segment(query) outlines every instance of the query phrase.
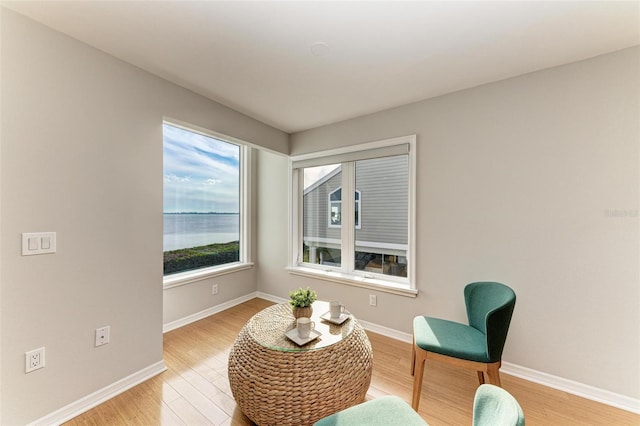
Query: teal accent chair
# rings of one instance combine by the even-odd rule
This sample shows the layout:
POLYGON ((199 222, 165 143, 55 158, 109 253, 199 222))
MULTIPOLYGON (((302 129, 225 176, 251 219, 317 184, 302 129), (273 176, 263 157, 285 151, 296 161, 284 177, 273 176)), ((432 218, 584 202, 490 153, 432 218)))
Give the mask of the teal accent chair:
POLYGON ((402 426, 429 426, 404 400, 396 396, 384 396, 351 407, 317 421, 313 426, 391 426, 395 425, 402 426))
POLYGON ((483 384, 477 389, 474 400, 473 411, 473 426, 525 426, 525 421, 524 414, 516 399, 504 389, 490 384, 483 384))
POLYGON ((414 377, 412 403, 412 407, 417 411, 419 406, 425 362, 427 359, 446 363, 476 371, 480 384, 485 383, 485 378, 490 384, 501 386, 499 371, 501 364, 501 358, 516 299, 514 291, 506 285, 495 282, 477 282, 466 285, 464 295, 467 313, 468 325, 446 320, 424 316, 415 317, 413 325, 413 343, 411 372, 414 377))
MULTIPOLYGON (((326 417, 317 421, 313 426, 429 426, 404 400, 396 396, 385 396, 362 403, 326 417)), ((525 421, 523 411, 513 396, 501 388, 490 384, 483 384, 476 390, 473 406, 473 426, 525 426, 525 421)))

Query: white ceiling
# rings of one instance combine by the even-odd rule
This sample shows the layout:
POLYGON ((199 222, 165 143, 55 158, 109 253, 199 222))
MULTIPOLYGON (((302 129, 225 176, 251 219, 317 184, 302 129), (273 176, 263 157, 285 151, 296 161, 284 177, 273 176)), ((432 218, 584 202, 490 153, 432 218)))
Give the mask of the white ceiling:
POLYGON ((335 2, 93 1, 2 1, 3 5, 157 75, 287 132, 295 132, 494 81, 595 56, 640 44, 640 1, 501 2, 485 1, 461 2, 444 1, 402 2, 335 2), (312 46, 318 42, 325 43, 323 55, 313 55, 312 46))

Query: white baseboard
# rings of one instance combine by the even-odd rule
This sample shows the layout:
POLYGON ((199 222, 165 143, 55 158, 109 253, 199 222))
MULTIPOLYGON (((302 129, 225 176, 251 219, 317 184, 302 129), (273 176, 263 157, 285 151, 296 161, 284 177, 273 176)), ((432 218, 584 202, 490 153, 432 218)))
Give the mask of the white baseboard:
POLYGON ((524 367, 503 361, 501 368, 501 373, 507 374, 581 397, 638 414, 640 414, 640 400, 574 381, 524 367))
POLYGON ((186 317, 164 324, 163 325, 163 333, 171 331, 215 314, 250 300, 257 297, 266 298, 261 296, 259 292, 254 292, 229 301, 190 315, 186 317))
POLYGON ((162 360, 105 387, 41 418, 30 423, 30 425, 59 425, 114 397, 139 384, 161 373, 167 369, 162 360))
MULTIPOLYGON (((570 380, 503 361, 501 372, 552 388, 618 408, 635 413, 640 414, 640 400, 570 380)), ((255 292, 173 322, 164 325, 164 332, 169 331, 219 312, 249 300, 255 297, 261 298, 276 303, 286 303, 288 299, 261 292, 255 292)), ((412 343, 413 339, 411 334, 400 331, 367 321, 359 320, 364 329, 391 338, 407 343, 412 343)))
POLYGON ((409 343, 413 343, 413 336, 408 333, 401 332, 397 330, 359 319, 358 321, 362 326, 365 330, 373 332, 391 338, 404 342, 409 343))
POLYGON ((289 299, 276 296, 261 292, 256 292, 256 297, 270 301, 276 303, 284 303, 288 302, 289 299))

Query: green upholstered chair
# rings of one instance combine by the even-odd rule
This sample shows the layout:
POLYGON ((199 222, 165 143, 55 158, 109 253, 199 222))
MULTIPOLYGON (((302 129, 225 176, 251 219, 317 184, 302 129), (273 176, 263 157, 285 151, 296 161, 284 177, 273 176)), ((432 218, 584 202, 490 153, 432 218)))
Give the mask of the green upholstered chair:
POLYGON ((501 385, 499 374, 502 354, 516 299, 515 293, 506 285, 494 282, 477 282, 466 285, 464 295, 467 313, 468 325, 446 320, 424 316, 415 317, 413 325, 413 342, 411 372, 414 376, 412 406, 417 412, 419 406, 425 362, 427 359, 446 363, 476 371, 481 385, 486 382, 499 386, 501 385))
MULTIPOLYGON (((346 409, 317 421, 313 426, 429 426, 404 400, 396 396, 384 396, 346 409)), ((513 396, 501 388, 490 384, 483 384, 476 391, 473 406, 473 426, 525 426, 525 421, 523 411, 513 396)))
POLYGON ((396 396, 385 396, 356 405, 324 418, 314 423, 314 426, 391 426, 395 425, 402 426, 428 426, 426 422, 403 400, 396 396))
POLYGON ((488 384, 483 384, 477 389, 474 400, 473 411, 473 426, 525 426, 525 420, 523 412, 520 406, 514 397, 502 388, 488 384))

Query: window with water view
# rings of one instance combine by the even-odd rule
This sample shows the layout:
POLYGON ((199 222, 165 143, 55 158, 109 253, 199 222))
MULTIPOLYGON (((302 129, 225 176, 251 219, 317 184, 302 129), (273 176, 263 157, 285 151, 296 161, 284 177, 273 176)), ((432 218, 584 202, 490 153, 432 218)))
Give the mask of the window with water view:
POLYGON ((241 164, 242 146, 198 132, 164 122, 163 129, 164 205, 164 275, 197 270, 223 265, 240 261, 241 223, 241 164))

